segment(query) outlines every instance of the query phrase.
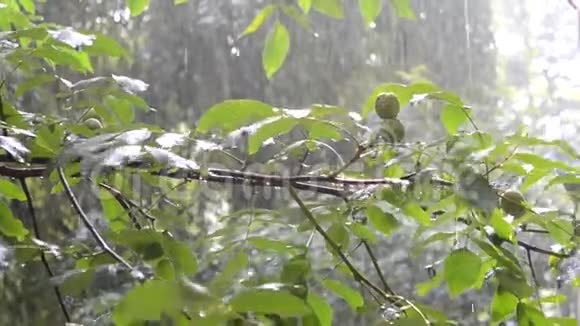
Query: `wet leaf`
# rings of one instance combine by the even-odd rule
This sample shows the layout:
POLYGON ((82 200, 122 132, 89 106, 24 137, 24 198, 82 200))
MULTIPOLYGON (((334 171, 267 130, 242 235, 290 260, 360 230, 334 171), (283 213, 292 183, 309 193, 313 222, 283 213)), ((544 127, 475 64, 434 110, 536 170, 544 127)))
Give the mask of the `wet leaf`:
POLYGON ((95 39, 95 35, 87 35, 80 33, 76 31, 70 27, 65 27, 67 28, 52 31, 48 31, 49 35, 53 38, 70 46, 75 49, 84 46, 88 46, 92 45, 95 39))
POLYGON ((143 92, 147 90, 150 85, 141 80, 132 78, 125 76, 121 76, 113 74, 112 77, 114 81, 118 84, 121 89, 130 94, 134 94, 143 92))
POLYGON ((470 288, 476 283, 482 263, 480 258, 475 254, 467 249, 459 249, 452 252, 445 260, 443 273, 449 289, 450 296, 453 298, 470 288))
POLYGON ((272 5, 267 5, 259 11, 252 21, 245 29, 240 36, 240 37, 248 35, 256 32, 267 20, 275 11, 276 10, 276 6, 272 5))
POLYGON ((331 305, 321 296, 315 293, 309 292, 307 299, 308 304, 314 312, 318 320, 320 326, 331 326, 333 323, 333 310, 331 305))
POLYGON ((459 131, 459 127, 465 123, 468 119, 468 114, 467 109, 465 109, 460 106, 452 104, 449 104, 443 107, 440 118, 445 128, 450 135, 455 135, 459 131))
POLYGON ((381 11, 382 7, 382 0, 358 0, 359 10, 367 26, 371 25, 376 19, 379 15, 381 11))
POLYGON ((27 235, 29 233, 20 220, 13 215, 11 210, 9 206, 4 202, 0 200, 0 232, 6 236, 13 237, 20 239, 27 235))
POLYGON ((265 314, 276 314, 285 317, 301 316, 309 314, 311 311, 304 301, 286 291, 280 290, 252 289, 241 292, 234 296, 229 302, 233 309, 238 312, 251 312, 265 314))
POLYGON ((396 218, 389 212, 385 211, 378 205, 368 206, 366 211, 369 221, 374 228, 384 234, 388 236, 400 226, 400 224, 396 218))
POLYGON ((149 0, 127 0, 127 5, 133 17, 138 16, 141 14, 148 8, 149 4, 149 0))
POLYGON ((416 19, 414 12, 410 4, 410 0, 390 0, 391 5, 398 17, 414 20, 416 19))
POLYGON ((183 300, 179 284, 173 281, 159 280, 150 280, 141 285, 138 285, 128 292, 126 296, 116 305, 112 317, 115 323, 121 325, 126 325, 136 321, 147 321, 160 320, 162 312, 171 315, 178 315, 183 304, 183 300))
POLYGON ((278 20, 267 35, 262 55, 262 65, 268 79, 270 79, 282 66, 287 56, 290 46, 290 36, 286 27, 281 23, 278 20))
POLYGON ((312 0, 312 8, 317 11, 331 17, 335 18, 340 19, 344 17, 344 8, 341 0, 312 0))
POLYGON ((356 310, 364 305, 364 300, 362 296, 359 292, 348 286, 342 283, 335 280, 328 279, 323 281, 323 285, 328 289, 344 300, 349 304, 353 311, 358 311, 356 310))
POLYGON ((199 120, 197 128, 199 132, 206 133, 213 129, 218 129, 223 132, 228 133, 240 128, 245 125, 271 117, 277 114, 272 106, 255 100, 241 99, 239 100, 227 100, 211 107, 199 120))

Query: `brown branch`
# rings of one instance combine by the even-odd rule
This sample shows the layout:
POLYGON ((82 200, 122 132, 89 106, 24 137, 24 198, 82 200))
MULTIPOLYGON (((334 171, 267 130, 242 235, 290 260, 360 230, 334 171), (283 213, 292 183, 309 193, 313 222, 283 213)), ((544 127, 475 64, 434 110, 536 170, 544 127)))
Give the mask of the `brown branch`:
MULTIPOLYGON (((399 301, 392 295, 387 293, 366 278, 352 263, 342 251, 340 246, 332 239, 320 225, 310 211, 299 197, 291 184, 288 188, 291 195, 301 209, 303 213, 314 226, 317 232, 319 233, 347 267, 353 275, 354 279, 380 295, 386 300, 392 303, 399 301)), ((418 314, 422 314, 419 310, 418 314)), ((425 317, 425 321, 428 322, 428 321, 425 317)))
POLYGON ((567 258, 571 257, 571 255, 566 253, 559 253, 544 249, 534 246, 522 241, 518 240, 517 245, 527 250, 543 254, 560 258, 567 258))
POLYGON ((362 241, 363 245, 364 245, 374 267, 383 285, 383 287, 384 291, 390 294, 396 294, 390 287, 387 282, 381 269, 376 258, 376 257, 372 251, 371 247, 368 245, 367 241, 362 241))
POLYGON ((133 270, 133 267, 123 258, 109 246, 104 238, 100 234, 95 227, 91 222, 89 218, 83 210, 80 204, 74 194, 65 176, 64 172, 61 167, 58 167, 57 170, 60 180, 71 203, 72 203, 75 210, 78 214, 82 221, 85 226, 93 236, 102 250, 103 250, 120 263, 128 268, 128 269, 133 270))
POLYGON ((102 188, 108 191, 112 194, 122 207, 126 210, 130 217, 132 221, 138 229, 141 229, 141 225, 139 223, 137 218, 134 214, 134 210, 136 210, 150 221, 154 221, 156 219, 152 215, 144 211, 142 207, 127 197, 117 189, 107 184, 103 183, 97 184, 102 188))
MULTIPOLYGON (((31 194, 26 183, 26 179, 20 179, 21 186, 26 198, 27 203, 32 222, 33 229, 36 239, 42 240, 40 233, 40 228, 36 216, 32 198, 31 194)), ((60 308, 67 323, 71 323, 71 318, 66 306, 63 296, 58 286, 54 284, 53 289, 59 303, 60 308)), ((43 250, 41 250, 40 255, 41 261, 50 278, 53 278, 55 275, 52 270, 49 263, 43 250)))

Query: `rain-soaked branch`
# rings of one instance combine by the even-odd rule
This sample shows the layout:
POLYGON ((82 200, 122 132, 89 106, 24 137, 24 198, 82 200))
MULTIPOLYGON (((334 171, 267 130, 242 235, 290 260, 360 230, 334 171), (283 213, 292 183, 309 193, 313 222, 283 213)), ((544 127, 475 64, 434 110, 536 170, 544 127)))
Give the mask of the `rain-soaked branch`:
MULTIPOLYGON (((31 217, 34 235, 37 239, 42 240, 40 233, 40 229, 36 215, 31 194, 28 187, 25 179, 20 179, 20 183, 23 191, 25 195, 30 216, 31 217)), ((59 285, 53 285, 53 289, 59 303, 60 308, 67 323, 71 323, 71 318, 66 306, 63 296, 58 286, 59 285)), ((46 255, 42 249, 40 255, 41 261, 50 278, 53 278, 55 275, 52 270, 48 261, 46 255)))
POLYGON ((374 291, 386 300, 394 304, 401 302, 405 303, 410 307, 422 318, 426 325, 431 325, 428 319, 421 310, 408 300, 400 296, 387 293, 369 280, 357 269, 342 251, 339 245, 335 242, 330 237, 317 221, 305 204, 300 198, 294 189, 293 184, 288 187, 291 196, 299 206, 303 213, 314 226, 316 230, 325 240, 347 267, 353 275, 354 279, 374 291))
POLYGON ((372 249, 367 242, 368 241, 362 241, 363 245, 364 245, 367 252, 368 253, 372 263, 383 285, 383 287, 384 291, 390 294, 396 294, 390 287, 387 282, 385 278, 384 274, 378 263, 378 261, 376 257, 372 251, 372 249))
POLYGON ((102 250, 106 252, 117 261, 126 267, 130 270, 134 270, 133 269, 132 265, 128 263, 128 262, 109 246, 105 239, 102 237, 90 220, 82 208, 71 188, 61 167, 58 167, 57 170, 60 180, 71 203, 72 203, 75 210, 78 214, 82 221, 85 226, 93 236, 102 250))

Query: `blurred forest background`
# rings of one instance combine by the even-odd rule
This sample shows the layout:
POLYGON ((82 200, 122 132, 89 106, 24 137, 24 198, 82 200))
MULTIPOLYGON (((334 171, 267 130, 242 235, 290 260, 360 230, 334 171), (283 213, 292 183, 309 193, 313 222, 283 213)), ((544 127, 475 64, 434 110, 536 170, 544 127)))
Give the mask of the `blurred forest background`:
MULTIPOLYGON (((570 141, 576 148, 580 148, 580 52, 578 41, 578 15, 565 0, 508 1, 496 0, 416 0, 411 2, 417 16, 415 21, 401 19, 385 9, 372 28, 366 28, 354 1, 346 1, 345 19, 337 20, 312 13, 313 34, 287 20, 292 39, 290 54, 283 68, 270 81, 265 77, 261 65, 261 53, 266 29, 244 38, 237 37, 267 1, 234 0, 230 1, 199 0, 175 7, 171 1, 152 1, 150 9, 143 15, 133 19, 121 0, 51 0, 39 6, 40 13, 49 21, 111 36, 120 42, 128 52, 128 56, 117 59, 100 59, 94 65, 96 75, 121 74, 144 80, 151 85, 145 97, 157 112, 142 113, 140 118, 168 129, 181 130, 192 125, 211 105, 229 98, 250 98, 290 108, 300 108, 315 103, 336 104, 358 112, 374 87, 380 83, 430 80, 461 95, 471 105, 480 128, 499 134, 514 130, 523 124, 538 136, 570 141)), ((9 265, 10 251, 0 246, 0 279, 3 289, 0 293, 0 325, 56 325, 60 317, 41 263, 24 266, 9 265)), ((411 231, 402 227, 377 250, 380 264, 388 266, 392 284, 403 294, 413 296, 415 292, 413 285, 429 278, 424 266, 435 263, 442 254, 434 249, 418 257, 411 257, 409 245, 411 231)), ((452 302, 443 289, 437 289, 421 300, 446 310, 451 318, 462 320, 467 324, 485 324, 486 312, 476 307, 489 305, 493 291, 464 294, 452 302)), ((228 213, 229 193, 210 197, 201 186, 191 197, 197 199, 189 209, 184 233, 210 229, 212 220, 195 216, 213 216, 228 213)), ((104 277, 97 278, 91 289, 91 300, 74 301, 75 313, 86 317, 86 325, 101 325, 98 316, 106 313, 107 303, 117 298, 124 290, 104 277)), ((52 195, 36 198, 44 203, 39 215, 46 238, 55 243, 64 238, 83 238, 87 235, 72 232, 74 223, 61 218, 64 207, 54 204, 52 195)), ((403 110, 409 141, 434 139, 443 133, 438 124, 438 115, 426 110, 403 110)), ((547 258, 538 256, 538 272, 544 291, 572 293, 567 278, 552 274, 547 267, 547 258)), ((547 194, 530 189, 526 198, 536 206, 555 205, 563 210, 572 211, 572 204, 563 191, 547 194)), ((46 113, 56 110, 57 104, 44 101, 41 92, 33 92, 26 99, 28 111, 46 113)), ((575 299, 572 295, 572 300, 552 307, 564 315, 576 315, 575 299)), ((345 325, 363 322, 353 318, 345 304, 343 315, 338 308, 335 318, 345 325)), ((247 201, 233 204, 245 207, 247 201)))

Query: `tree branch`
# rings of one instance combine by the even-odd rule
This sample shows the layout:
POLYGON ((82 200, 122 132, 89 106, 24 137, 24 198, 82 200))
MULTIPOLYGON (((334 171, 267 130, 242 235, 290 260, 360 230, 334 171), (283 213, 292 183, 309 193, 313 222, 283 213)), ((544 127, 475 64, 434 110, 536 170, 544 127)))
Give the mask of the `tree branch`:
POLYGON ((64 187, 65 191, 75 210, 78 214, 84 224, 93 236, 102 250, 106 252, 116 260, 120 263, 128 268, 128 269, 133 270, 133 267, 129 263, 110 247, 91 222, 89 218, 83 210, 71 189, 69 184, 61 167, 58 167, 57 170, 60 180, 64 187))
POLYGON ((422 311, 411 302, 401 296, 388 294, 370 281, 353 265, 343 252, 338 244, 332 240, 316 220, 310 211, 299 197, 291 184, 288 188, 291 195, 297 203, 304 214, 313 225, 318 233, 322 236, 348 268, 353 275, 354 279, 380 295, 387 301, 393 304, 396 304, 400 302, 404 302, 407 304, 422 318, 426 325, 430 325, 428 318, 424 315, 422 311))
POLYGON ((367 252, 368 253, 372 263, 381 281, 382 282, 384 291, 390 294, 396 294, 390 287, 387 282, 375 256, 371 248, 366 241, 362 241, 363 245, 364 245, 367 252))
MULTIPOLYGON (((26 198, 27 203, 32 222, 33 229, 36 239, 42 240, 40 233, 40 230, 36 216, 32 198, 25 179, 20 179, 21 186, 26 198)), ((53 289, 59 303, 60 308, 67 323, 71 323, 71 318, 64 301, 64 299, 58 285, 54 285, 53 289)), ((41 261, 50 278, 53 278, 55 275, 52 270, 49 263, 43 250, 41 250, 40 253, 41 261)))

